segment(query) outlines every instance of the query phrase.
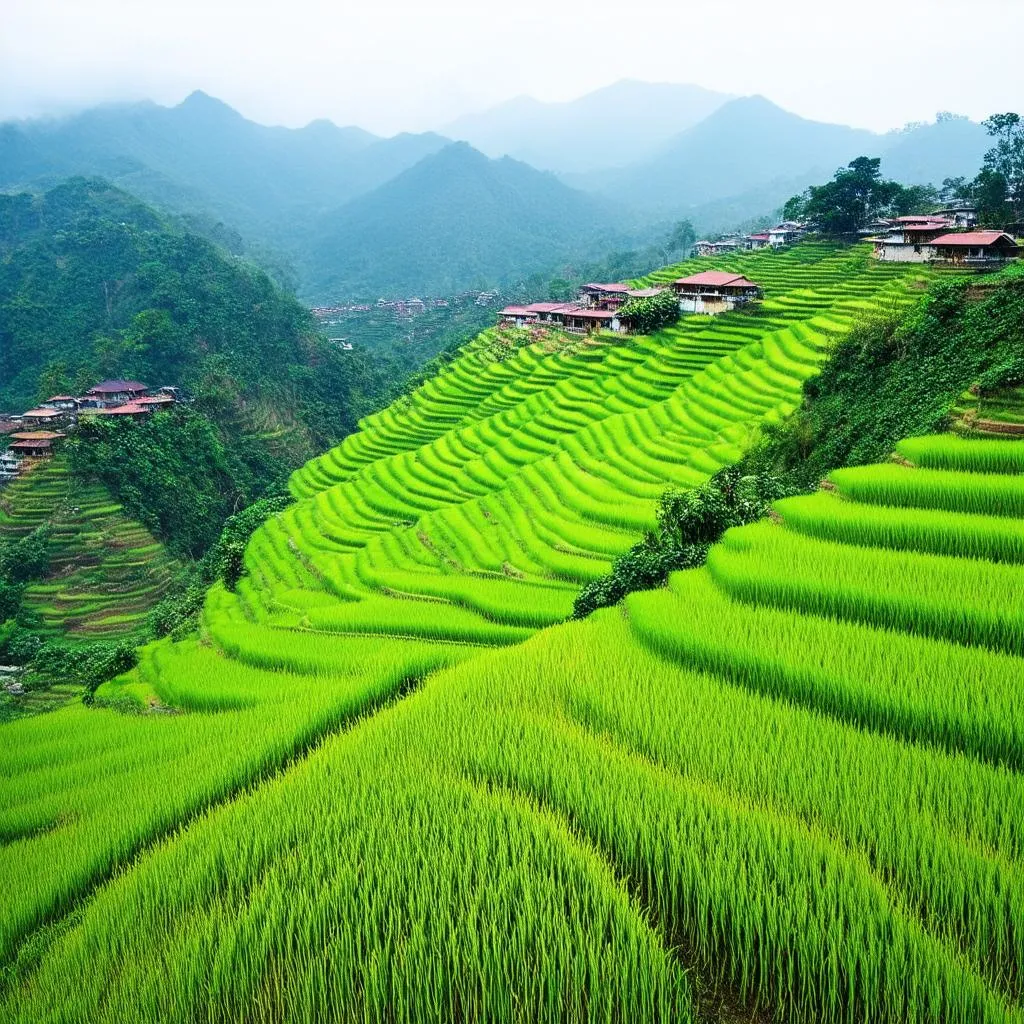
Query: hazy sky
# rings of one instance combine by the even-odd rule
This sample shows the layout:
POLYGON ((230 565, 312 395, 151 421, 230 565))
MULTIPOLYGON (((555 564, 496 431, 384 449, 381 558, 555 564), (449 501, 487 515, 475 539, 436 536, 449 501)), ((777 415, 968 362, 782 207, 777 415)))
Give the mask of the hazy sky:
POLYGON ((976 118, 1024 106, 1024 79, 1017 45, 1024 36, 1024 0, 830 0, 744 0, 626 4, 619 0, 324 0, 0 0, 0 119, 70 111, 102 101, 149 98, 171 105, 198 87, 227 102, 255 121, 298 126, 320 116, 384 133, 438 127, 454 116, 524 93, 546 100, 567 100, 622 78, 693 83, 737 94, 759 93, 804 116, 883 130, 948 109, 976 118))

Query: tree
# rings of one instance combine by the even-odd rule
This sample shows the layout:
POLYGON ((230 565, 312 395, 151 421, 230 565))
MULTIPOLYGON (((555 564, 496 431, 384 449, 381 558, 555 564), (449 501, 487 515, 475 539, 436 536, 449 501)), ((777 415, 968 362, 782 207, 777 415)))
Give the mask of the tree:
POLYGON ((678 222, 674 227, 667 240, 666 253, 681 252, 688 252, 696 239, 696 232, 692 223, 685 219, 678 222))
POLYGON ((1024 123, 1018 113, 1008 112, 991 116, 983 124, 989 135, 996 139, 996 145, 985 154, 982 173, 987 171, 1002 178, 1006 188, 1006 200, 1011 206, 1013 220, 1020 220, 1024 214, 1024 123))
POLYGON ((621 307, 618 313, 620 320, 627 322, 634 333, 649 334, 676 321, 679 317, 679 304, 676 294, 670 289, 664 289, 659 295, 643 298, 632 298, 621 307))
POLYGON ((911 205, 922 200, 920 192, 911 194, 895 181, 883 179, 880 173, 880 159, 861 156, 850 162, 848 166, 837 171, 832 181, 819 186, 812 186, 802 195, 792 197, 785 205, 783 213, 787 219, 804 219, 826 234, 848 234, 858 231, 874 218, 898 210, 901 205, 911 205))

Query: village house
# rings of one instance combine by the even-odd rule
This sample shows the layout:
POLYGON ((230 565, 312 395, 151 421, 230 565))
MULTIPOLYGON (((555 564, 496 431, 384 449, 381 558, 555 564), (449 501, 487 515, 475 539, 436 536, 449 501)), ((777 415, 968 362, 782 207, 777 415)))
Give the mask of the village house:
POLYGON ((730 254, 739 250, 744 247, 744 243, 734 237, 715 241, 701 240, 694 243, 692 253, 697 256, 709 256, 730 254))
POLYGON ((103 381, 88 390, 85 396, 81 399, 81 403, 98 409, 111 408, 123 405, 145 395, 148 389, 147 385, 137 381, 115 379, 103 381))
POLYGON ((770 247, 777 248, 791 244, 799 240, 806 232, 804 225, 798 222, 786 221, 769 229, 768 234, 770 247))
POLYGON ((45 408, 57 410, 67 413, 72 413, 77 410, 79 402, 77 398, 70 396, 59 395, 50 397, 46 401, 41 403, 41 408, 45 408))
MULTIPOLYGON (((171 395, 163 393, 151 396, 144 396, 134 400, 133 404, 146 407, 156 411, 168 408, 175 404, 175 398, 171 395)), ((351 348, 351 343, 348 343, 346 347, 351 348)))
POLYGON ((978 224, 978 210, 974 205, 966 202, 953 204, 947 207, 932 212, 931 217, 946 220, 953 228, 969 230, 978 224))
POLYGON ((41 458, 52 455, 56 441, 64 437, 64 434, 41 431, 28 432, 12 435, 12 442, 9 446, 9 450, 22 457, 41 458))
POLYGON ((38 426, 48 426, 60 423, 65 419, 67 415, 63 410, 50 408, 41 407, 29 410, 22 414, 22 420, 25 425, 38 426))
POLYGON ((744 241, 744 248, 748 250, 756 250, 768 247, 771 243, 771 235, 767 232, 762 232, 745 236, 744 241))
POLYGON ((896 218, 889 222, 889 226, 880 234, 867 240, 874 243, 874 256, 882 261, 893 262, 912 262, 921 263, 929 261, 934 254, 928 244, 935 238, 949 231, 952 226, 951 222, 944 218, 931 215, 909 215, 896 218))
POLYGON ((759 285, 736 273, 724 271, 707 271, 673 281, 673 287, 679 298, 680 312, 714 315, 732 310, 763 297, 763 292, 759 285))
POLYGON ((932 261, 941 264, 961 265, 978 269, 986 269, 1000 264, 1019 255, 1021 250, 1014 238, 1004 232, 996 230, 946 233, 932 239, 929 247, 933 253, 932 261))
POLYGON ((21 464, 21 460, 16 453, 8 449, 0 453, 0 482, 7 482, 16 478, 20 472, 21 464))
POLYGON ((616 310, 589 309, 577 306, 570 306, 559 313, 562 329, 571 333, 589 333, 600 330, 610 331, 616 333, 623 332, 624 328, 616 310))

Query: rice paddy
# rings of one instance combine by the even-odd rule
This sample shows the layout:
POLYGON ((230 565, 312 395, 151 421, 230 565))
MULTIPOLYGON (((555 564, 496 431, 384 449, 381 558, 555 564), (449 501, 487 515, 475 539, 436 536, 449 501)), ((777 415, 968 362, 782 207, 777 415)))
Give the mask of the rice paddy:
POLYGON ((485 361, 486 337, 410 397, 363 422, 361 431, 293 476, 296 503, 253 535, 238 592, 210 591, 199 640, 146 647, 138 669, 100 688, 98 699, 166 710, 133 715, 78 706, 9 724, 0 757, 0 963, 0 1017, 16 1022, 227 1021, 582 1021, 1024 1022, 1024 718, 1020 709, 1024 569, 1011 440, 968 451, 938 437, 901 444, 902 464, 838 472, 826 492, 778 503, 775 520, 729 532, 705 566, 581 622, 564 623, 576 592, 650 527, 665 486, 691 487, 737 458, 762 424, 785 416, 854 314, 917 300, 905 267, 874 263, 863 249, 810 244, 719 261, 766 285, 763 312, 691 319, 651 337, 523 348, 500 364, 485 361))

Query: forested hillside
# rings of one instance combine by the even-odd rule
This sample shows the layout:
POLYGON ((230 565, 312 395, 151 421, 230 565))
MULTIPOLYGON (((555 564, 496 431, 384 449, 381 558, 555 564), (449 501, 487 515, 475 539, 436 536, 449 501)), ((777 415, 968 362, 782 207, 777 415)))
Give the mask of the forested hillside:
POLYGON ((466 288, 518 282, 535 272, 555 269, 569 259, 610 247, 618 234, 610 208, 569 187, 555 177, 508 158, 491 161, 464 143, 448 146, 362 199, 353 202, 319 222, 303 275, 311 292, 318 295, 449 294, 466 288))

